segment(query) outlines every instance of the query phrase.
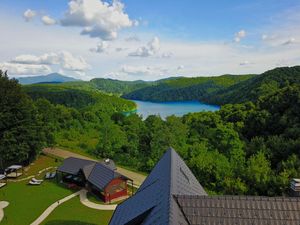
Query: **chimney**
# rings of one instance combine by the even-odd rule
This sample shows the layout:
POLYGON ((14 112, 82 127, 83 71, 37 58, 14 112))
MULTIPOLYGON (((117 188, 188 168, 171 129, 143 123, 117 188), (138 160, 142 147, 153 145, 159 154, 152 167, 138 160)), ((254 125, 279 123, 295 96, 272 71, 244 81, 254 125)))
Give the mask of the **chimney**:
POLYGON ((291 196, 296 197, 300 197, 300 179, 293 178, 291 182, 290 189, 291 187, 291 196))

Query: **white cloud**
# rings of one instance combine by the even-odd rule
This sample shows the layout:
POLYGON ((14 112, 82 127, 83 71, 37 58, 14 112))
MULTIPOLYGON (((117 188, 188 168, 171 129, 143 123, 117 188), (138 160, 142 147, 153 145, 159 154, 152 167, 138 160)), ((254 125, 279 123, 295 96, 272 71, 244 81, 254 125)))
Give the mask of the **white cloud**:
POLYGON ((41 65, 58 65, 62 67, 62 69, 74 71, 84 71, 90 68, 90 66, 81 56, 77 57, 73 56, 70 52, 64 51, 60 51, 62 52, 54 53, 46 53, 42 55, 38 56, 34 55, 20 55, 16 57, 12 60, 11 59, 10 64, 19 64, 36 66, 41 65))
POLYGON ((70 53, 66 51, 63 51, 59 54, 61 59, 61 64, 64 69, 76 71, 84 71, 90 69, 90 65, 86 62, 84 58, 80 56, 81 57, 75 57, 70 53))
POLYGON ((0 69, 5 71, 7 70, 9 75, 32 75, 47 74, 52 72, 51 68, 49 66, 45 65, 38 65, 22 64, 5 62, 4 63, 0 63, 0 69))
POLYGON ((246 31, 245 30, 241 30, 235 34, 234 41, 238 43, 239 42, 244 38, 246 37, 246 31))
POLYGON ((160 67, 144 66, 139 66, 123 65, 121 68, 120 72, 127 73, 125 74, 137 76, 152 75, 156 76, 161 75, 162 75, 166 74, 168 70, 160 67))
POLYGON ((282 45, 288 45, 292 44, 296 42, 296 39, 292 37, 293 38, 290 38, 282 43, 282 45))
POLYGON ((251 64, 252 63, 247 60, 244 61, 239 64, 241 66, 246 66, 251 64))
POLYGON ((90 50, 91 52, 100 53, 106 52, 109 46, 108 42, 106 41, 101 41, 97 44, 96 48, 91 48, 90 50))
POLYGON ((64 17, 61 21, 62 26, 72 26, 84 28, 82 29, 81 34, 90 36, 100 38, 104 40, 111 40, 116 38, 119 30, 135 25, 135 24, 124 11, 124 6, 119 0, 115 0, 110 4, 101 0, 71 0, 69 3, 69 8, 66 12, 64 17))
POLYGON ((41 64, 50 65, 59 64, 60 62, 60 58, 58 54, 56 53, 46 53, 44 54, 39 56, 26 54, 24 55, 20 55, 11 60, 12 63, 27 64, 41 64))
POLYGON ((132 36, 128 36, 130 37, 125 38, 125 41, 130 42, 140 42, 140 40, 138 36, 134 35, 132 36))
POLYGON ((118 47, 114 49, 116 50, 114 51, 119 52, 127 50, 127 48, 118 47))
POLYGON ((155 55, 159 51, 160 47, 160 42, 158 37, 154 37, 150 42, 148 42, 147 46, 144 46, 140 47, 135 51, 128 54, 128 56, 139 57, 147 57, 155 55))
POLYGON ((184 65, 181 65, 177 67, 177 70, 181 70, 185 68, 184 65))
POLYGON ((25 20, 25 21, 29 22, 30 21, 36 16, 36 12, 34 10, 28 9, 24 12, 23 16, 25 20))
POLYGON ((56 24, 56 20, 46 15, 41 18, 41 19, 44 25, 52 25, 56 24))
POLYGON ((164 58, 170 58, 174 55, 173 54, 172 52, 164 52, 166 53, 162 53, 161 57, 164 58))

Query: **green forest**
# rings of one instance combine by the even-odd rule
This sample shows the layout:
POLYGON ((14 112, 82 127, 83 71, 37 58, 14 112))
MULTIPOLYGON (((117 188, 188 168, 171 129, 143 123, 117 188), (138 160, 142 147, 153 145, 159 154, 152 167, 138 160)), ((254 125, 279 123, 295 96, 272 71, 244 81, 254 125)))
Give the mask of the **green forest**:
MULTIPOLYGON (((107 157, 114 159, 117 163, 144 172, 149 172, 168 147, 172 146, 181 156, 207 191, 211 194, 228 194, 263 195, 274 196, 287 194, 291 177, 300 177, 300 81, 300 66, 289 68, 278 68, 259 75, 252 75, 232 77, 227 75, 212 79, 206 78, 168 79, 163 81, 164 84, 152 84, 146 88, 155 88, 169 84, 174 88, 185 89, 187 97, 191 85, 201 86, 199 95, 206 96, 207 102, 219 102, 222 108, 216 112, 207 112, 191 113, 181 117, 170 116, 164 121, 158 116, 150 116, 144 120, 136 114, 125 116, 123 112, 132 110, 136 107, 133 102, 108 94, 89 84, 83 87, 78 82, 62 84, 40 84, 21 87, 16 80, 8 78, 4 72, 0 72, 0 154, 3 162, 28 162, 33 160, 45 146, 60 146, 90 153, 100 158, 107 157)), ((118 94, 126 93, 119 89, 118 94)))

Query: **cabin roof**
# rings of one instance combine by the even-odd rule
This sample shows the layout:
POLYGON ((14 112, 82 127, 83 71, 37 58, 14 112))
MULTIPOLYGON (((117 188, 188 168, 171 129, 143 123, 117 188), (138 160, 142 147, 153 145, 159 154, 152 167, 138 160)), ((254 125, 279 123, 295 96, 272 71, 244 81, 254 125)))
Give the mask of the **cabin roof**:
POLYGON ((104 161, 102 162, 97 162, 90 160, 83 159, 72 157, 71 157, 64 160, 62 165, 58 167, 58 171, 74 175, 78 175, 81 170, 87 181, 88 181, 98 188, 102 190, 106 187, 108 183, 110 183, 113 179, 117 178, 121 178, 127 180, 132 180, 127 177, 122 175, 116 171, 115 170, 115 165, 113 161, 111 159, 109 164, 105 163, 104 161))
POLYGON ((77 175, 81 169, 82 169, 87 166, 92 165, 93 165, 97 162, 90 160, 83 159, 72 157, 70 157, 64 160, 62 165, 58 167, 57 171, 58 170, 60 172, 66 173, 74 175, 77 175))
POLYGON ((109 225, 135 225, 139 224, 148 225, 189 225, 212 224, 229 225, 238 224, 249 225, 280 224, 299 225, 300 217, 300 198, 282 197, 264 197, 258 196, 254 197, 244 196, 208 196, 202 187, 184 162, 171 147, 163 156, 138 190, 133 196, 117 206, 109 225))
POLYGON ((272 197, 250 196, 195 196, 181 195, 175 197, 187 220, 189 225, 206 224, 220 224, 224 225, 241 224, 246 225, 269 224, 286 224, 293 225, 299 224, 300 218, 300 198, 282 197, 272 197))
POLYGON ((100 163, 96 163, 92 169, 89 176, 87 178, 88 181, 98 188, 102 190, 114 179, 116 178, 120 178, 126 180, 130 180, 130 179, 122 175, 104 164, 100 163))
POLYGON ((159 161, 133 197, 129 198, 118 206, 110 222, 111 225, 135 224, 137 220, 142 220, 142 225, 154 224, 158 225, 173 224, 187 224, 183 214, 172 195, 176 194, 199 195, 207 195, 203 188, 183 161, 175 151, 171 147, 159 161))

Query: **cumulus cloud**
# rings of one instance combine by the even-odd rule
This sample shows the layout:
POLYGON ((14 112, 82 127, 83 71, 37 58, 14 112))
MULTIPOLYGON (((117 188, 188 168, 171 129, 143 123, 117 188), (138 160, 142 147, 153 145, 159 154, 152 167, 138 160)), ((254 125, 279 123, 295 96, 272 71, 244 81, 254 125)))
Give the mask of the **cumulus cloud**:
POLYGON ((135 75, 133 76, 142 75, 149 75, 158 76, 166 74, 168 71, 169 70, 160 67, 142 66, 135 66, 127 65, 123 65, 121 68, 120 72, 130 75, 135 75))
POLYGON ((239 64, 241 66, 246 66, 251 64, 252 63, 247 60, 244 61, 239 64))
POLYGON ((91 52, 100 53, 106 52, 109 46, 108 42, 104 41, 100 41, 102 42, 99 42, 95 48, 91 48, 90 50, 91 52))
POLYGON ((56 24, 56 20, 46 15, 41 18, 41 19, 44 25, 52 25, 56 24))
POLYGON ((119 0, 115 0, 110 4, 101 0, 71 0, 69 3, 69 8, 65 13, 64 18, 60 20, 62 26, 73 26, 82 28, 81 34, 103 39, 104 40, 111 40, 116 38, 119 30, 136 25, 134 21, 130 20, 129 16, 124 12, 124 6, 119 0))
POLYGON ((127 48, 118 47, 114 49, 116 50, 114 51, 119 52, 127 50, 127 48))
POLYGON ((5 71, 7 70, 10 75, 32 75, 43 74, 47 74, 52 72, 51 68, 47 65, 40 65, 22 64, 17 63, 3 62, 5 63, 0 63, 0 69, 5 71))
POLYGON ((173 54, 172 52, 164 52, 166 53, 162 53, 161 57, 164 58, 170 58, 174 55, 173 54))
POLYGON ((246 31, 245 30, 241 30, 235 34, 234 41, 238 43, 239 42, 244 38, 246 37, 246 31))
POLYGON ((177 70, 181 70, 184 69, 184 65, 181 65, 177 67, 177 70))
POLYGON ((128 36, 130 37, 125 38, 125 41, 130 42, 140 42, 140 40, 138 36, 134 35, 132 36, 128 36))
POLYGON ((59 64, 60 60, 60 58, 57 53, 46 53, 44 54, 39 56, 33 55, 28 54, 20 55, 11 60, 12 63, 25 64, 41 64, 50 65, 59 64))
POLYGON ((64 51, 60 51, 62 52, 54 53, 46 53, 42 55, 38 56, 34 55, 20 55, 16 57, 12 60, 10 62, 11 64, 15 64, 30 65, 34 66, 49 65, 58 65, 62 67, 62 69, 70 70, 75 71, 84 71, 90 68, 90 65, 81 57, 77 57, 73 56, 70 52, 64 51))
POLYGON ((159 51, 160 47, 160 42, 158 37, 154 37, 150 42, 148 42, 147 46, 143 46, 139 47, 136 51, 129 53, 128 56, 139 57, 147 57, 155 55, 159 51))
POLYGON ((282 43, 282 45, 289 45, 295 43, 296 39, 292 37, 293 38, 290 38, 282 43))
POLYGON ((27 21, 28 22, 32 20, 36 15, 36 11, 29 9, 28 9, 24 12, 23 16, 26 22, 27 21))

